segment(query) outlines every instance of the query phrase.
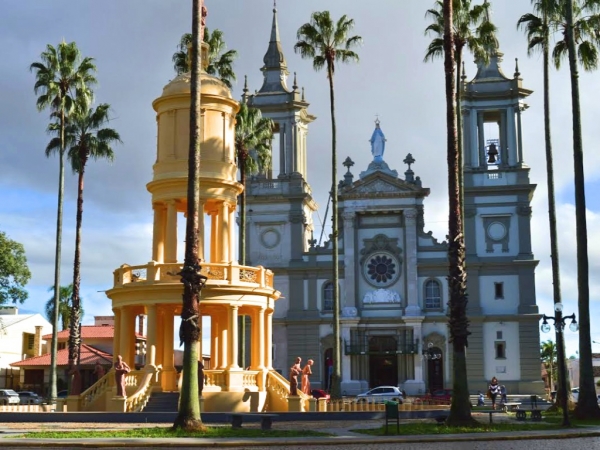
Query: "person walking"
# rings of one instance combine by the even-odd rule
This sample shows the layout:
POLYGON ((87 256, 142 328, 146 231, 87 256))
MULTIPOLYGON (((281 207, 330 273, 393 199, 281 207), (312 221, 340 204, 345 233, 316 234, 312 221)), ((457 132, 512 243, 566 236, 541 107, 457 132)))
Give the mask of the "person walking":
POLYGON ((493 377, 488 387, 488 395, 490 398, 492 402, 492 409, 496 410, 496 399, 498 395, 499 393, 500 395, 500 386, 496 377, 493 377))
POLYGON ((478 397, 477 406, 485 406, 484 395, 481 391, 478 391, 478 397))
POLYGON ((309 359, 306 364, 302 370, 302 387, 301 389, 303 393, 310 396, 311 394, 311 389, 309 377, 312 375, 312 371, 311 366, 313 365, 314 361, 311 359, 309 359))
POLYGON ((502 404, 507 403, 507 391, 505 385, 501 385, 500 387, 501 403, 502 404))

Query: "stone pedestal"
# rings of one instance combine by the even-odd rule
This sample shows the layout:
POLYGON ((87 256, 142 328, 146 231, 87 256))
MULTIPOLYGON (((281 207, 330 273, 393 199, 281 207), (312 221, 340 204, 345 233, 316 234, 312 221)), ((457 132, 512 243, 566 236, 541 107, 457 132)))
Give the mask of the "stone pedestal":
POLYGON ((302 401, 301 397, 297 396, 289 396, 288 399, 288 412, 302 412, 302 401))
POLYGON ((311 398, 308 400, 309 408, 309 412, 316 412, 317 410, 317 399, 313 398, 311 398))
POLYGON ((80 397, 78 396, 68 396, 66 400, 67 410, 69 412, 75 412, 80 410, 79 405, 80 401, 80 397))
POLYGON ((108 407, 108 411, 115 412, 126 412, 126 397, 118 396, 114 396, 116 397, 112 397, 109 403, 108 407))

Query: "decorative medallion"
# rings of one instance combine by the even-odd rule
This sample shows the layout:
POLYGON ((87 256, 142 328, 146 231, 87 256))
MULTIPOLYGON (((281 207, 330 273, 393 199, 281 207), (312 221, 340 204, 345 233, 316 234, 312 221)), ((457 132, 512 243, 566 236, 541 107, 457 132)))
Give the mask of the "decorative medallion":
POLYGON ((398 262, 397 257, 387 252, 378 252, 370 254, 363 264, 363 275, 370 284, 377 287, 386 287, 391 285, 398 279, 400 266, 398 262))
POLYGON ((507 230, 505 225, 499 222, 496 221, 491 223, 488 227, 488 233, 489 237, 495 241, 499 241, 501 240, 506 236, 507 230))
POLYGON ((275 228, 270 228, 263 231, 260 235, 260 240, 262 244, 265 248, 271 249, 279 245, 281 239, 281 235, 275 228))

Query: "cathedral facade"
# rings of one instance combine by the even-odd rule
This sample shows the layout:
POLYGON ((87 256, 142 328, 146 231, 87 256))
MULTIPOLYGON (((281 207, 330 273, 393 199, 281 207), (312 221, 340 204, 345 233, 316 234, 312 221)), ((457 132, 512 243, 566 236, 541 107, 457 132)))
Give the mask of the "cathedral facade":
MULTIPOLYGON (((430 191, 412 170, 415 160, 411 154, 406 155, 402 175, 385 161, 386 142, 382 126, 377 120, 370 142, 373 161, 354 176, 350 157, 343 164, 348 169, 339 185, 339 235, 341 360, 342 393, 352 395, 380 385, 399 386, 411 395, 452 387, 452 354, 447 325, 448 275, 447 244, 425 231, 424 206, 430 191)), ((468 280, 469 345, 467 351, 469 386, 472 392, 485 389, 491 377, 497 377, 510 393, 542 393, 539 357, 539 316, 535 292, 535 259, 531 249, 530 202, 536 186, 530 183, 521 136, 521 114, 530 91, 524 88, 517 68, 513 77, 507 77, 500 68, 502 54, 497 51, 488 65, 480 65, 475 79, 463 82, 464 209, 468 280), (494 134, 486 136, 491 124, 494 134)), ((332 250, 329 241, 319 246, 313 236, 313 215, 317 209, 308 180, 307 129, 315 117, 308 112, 308 104, 294 81, 292 88, 287 86, 288 70, 277 27, 277 17, 274 11, 270 42, 264 58, 264 85, 251 96, 245 87, 243 99, 274 121, 278 143, 278 177, 267 172, 252 178, 247 185, 247 260, 250 265, 267 267, 275 272, 275 285, 282 295, 275 308, 273 319, 273 367, 285 374, 297 356, 314 359, 312 386, 328 389, 333 343, 333 291, 332 250)))

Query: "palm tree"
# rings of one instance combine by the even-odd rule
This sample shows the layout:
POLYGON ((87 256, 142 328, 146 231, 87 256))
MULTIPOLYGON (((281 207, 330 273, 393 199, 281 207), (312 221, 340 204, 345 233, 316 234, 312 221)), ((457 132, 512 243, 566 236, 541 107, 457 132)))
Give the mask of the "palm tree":
POLYGON ((341 398, 341 349, 339 316, 340 308, 339 291, 338 210, 336 132, 334 91, 334 84, 335 62, 346 63, 359 60, 358 54, 351 49, 362 42, 362 38, 356 35, 348 37, 354 26, 354 20, 343 15, 335 23, 327 11, 313 13, 309 22, 300 27, 297 32, 297 42, 293 48, 304 58, 312 59, 314 69, 318 71, 325 67, 329 83, 332 136, 332 188, 331 192, 332 204, 332 234, 331 239, 333 243, 332 255, 333 263, 333 305, 334 363, 331 390, 331 397, 335 399, 341 398))
MULTIPOLYGON (((60 319, 62 326, 62 330, 66 330, 69 326, 71 314, 71 300, 73 293, 73 284, 60 287, 59 319, 60 319)), ((54 313, 54 296, 52 296, 45 305, 45 314, 48 320, 52 320, 54 313)), ((80 305, 80 317, 84 315, 83 307, 80 305)), ((54 288, 53 286, 48 289, 48 292, 54 292, 54 288)))
MULTIPOLYGON (((71 304, 69 341, 69 365, 70 371, 78 370, 79 362, 79 353, 81 341, 80 326, 82 312, 80 295, 81 269, 81 235, 83 212, 83 198, 84 178, 86 165, 89 160, 107 159, 111 162, 114 158, 114 153, 111 145, 117 142, 121 142, 119 134, 112 128, 102 128, 109 120, 109 113, 110 105, 103 103, 96 108, 90 107, 90 98, 86 96, 77 96, 75 100, 75 106, 68 118, 65 130, 65 141, 69 144, 68 157, 74 173, 78 174, 78 186, 76 216, 76 231, 74 265, 71 304)), ((49 148, 60 148, 61 140, 58 136, 50 141, 49 148)), ((78 395, 80 392, 70 392, 71 395, 78 395)))
MULTIPOLYGON (((236 50, 230 50, 226 51, 227 46, 223 38, 223 32, 216 28, 211 34, 209 29, 205 27, 205 37, 204 41, 209 45, 208 64, 206 71, 209 74, 215 76, 225 83, 231 90, 232 86, 232 81, 236 81, 236 76, 233 70, 233 62, 237 58, 238 54, 236 50)), ((172 59, 176 73, 179 75, 190 70, 188 55, 188 47, 193 39, 191 33, 184 33, 181 38, 178 47, 178 51, 174 53, 172 59)))
MULTIPOLYGON (((497 49, 496 28, 489 18, 489 12, 490 6, 487 0, 481 5, 472 5, 471 0, 453 0, 453 23, 452 30, 454 46, 454 55, 457 72, 459 72, 463 62, 463 51, 466 47, 474 56, 477 61, 482 61, 487 64, 491 53, 497 49)), ((434 7, 426 11, 426 16, 434 20, 425 30, 426 35, 431 34, 435 36, 429 45, 423 61, 431 61, 437 57, 444 57, 444 31, 443 0, 437 0, 434 7)), ((461 100, 462 90, 461 77, 456 76, 456 106, 459 153, 459 185, 461 200, 463 196, 463 161, 461 100)))
POLYGON ((600 0, 558 0, 561 9, 563 22, 557 26, 562 33, 563 39, 557 43, 553 51, 554 62, 558 68, 563 57, 567 54, 570 68, 573 126, 573 140, 576 230, 578 296, 579 324, 580 378, 579 383, 580 393, 575 411, 576 416, 582 418, 600 418, 600 410, 598 406, 594 383, 592 357, 589 300, 589 264, 588 259, 586 209, 581 114, 578 77, 578 60, 585 70, 592 70, 598 67, 598 45, 600 41, 600 0))
POLYGON ((240 196, 240 227, 239 231, 240 241, 240 264, 245 266, 246 210, 245 206, 246 200, 246 175, 270 167, 271 153, 270 143, 273 136, 274 123, 271 119, 262 117, 260 109, 250 107, 244 100, 240 104, 240 109, 236 116, 235 137, 235 144, 237 163, 240 173, 240 181, 244 189, 240 196))
POLYGON ((201 89, 201 59, 200 54, 206 11, 202 0, 193 0, 192 25, 191 78, 190 110, 188 170, 187 211, 184 265, 180 273, 183 286, 183 301, 179 334, 184 347, 183 362, 183 372, 178 413, 172 429, 181 429, 190 431, 204 429, 200 414, 198 375, 198 343, 201 339, 200 316, 200 292, 206 278, 200 275, 199 240, 200 163, 201 89))
MULTIPOLYGON (((528 40, 528 54, 530 55, 537 50, 541 51, 543 56, 544 106, 545 149, 547 176, 551 255, 554 304, 561 303, 561 297, 559 259, 556 216, 553 159, 550 122, 550 101, 549 96, 550 90, 549 77, 550 55, 550 38, 553 32, 553 27, 560 19, 560 13, 557 0, 532 0, 534 13, 523 14, 517 23, 517 27, 524 27, 528 40)), ((568 414, 566 414, 567 396, 566 387, 568 374, 563 365, 559 363, 559 379, 556 400, 556 405, 562 405, 564 411, 563 422, 564 427, 568 425, 568 414)), ((556 332, 556 346, 559 360, 564 362, 565 354, 563 335, 557 327, 556 332)), ((562 320, 562 312, 557 312, 557 320, 562 320)), ((552 369, 550 375, 550 386, 552 386, 552 369)))
POLYGON ((39 95, 36 103, 39 111, 49 108, 58 115, 60 131, 60 146, 52 150, 46 149, 46 156, 50 156, 54 151, 58 150, 59 160, 59 180, 56 237, 54 279, 54 296, 55 306, 54 310, 51 352, 51 365, 49 377, 49 403, 56 403, 57 393, 57 363, 56 359, 57 351, 58 316, 60 297, 60 277, 64 180, 64 167, 65 139, 64 132, 67 118, 73 107, 75 90, 82 96, 91 96, 91 91, 90 87, 97 82, 94 76, 96 69, 92 58, 87 57, 83 58, 75 42, 67 43, 63 41, 56 48, 50 45, 40 54, 41 62, 33 62, 30 67, 30 71, 35 71, 36 79, 34 86, 34 93, 39 95))
POLYGON ((467 301, 466 286, 467 278, 465 260, 465 244, 462 229, 462 201, 460 189, 460 152, 457 131, 457 114, 455 78, 458 66, 455 59, 456 47, 453 23, 453 10, 456 0, 443 0, 442 6, 443 28, 443 40, 446 104, 449 217, 448 253, 449 265, 448 283, 449 291, 449 317, 448 324, 453 352, 453 394, 451 407, 446 423, 455 426, 467 426, 476 423, 471 415, 471 411, 467 379, 466 348, 468 344, 468 327, 469 323, 466 313, 467 301))
POLYGON ((555 376, 555 372, 557 364, 557 348, 554 342, 550 340, 546 340, 540 344, 540 353, 541 359, 547 371, 549 376, 548 380, 550 390, 552 391, 556 380, 555 376))

